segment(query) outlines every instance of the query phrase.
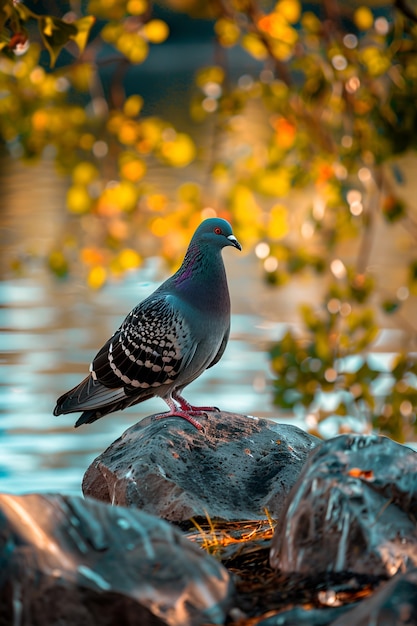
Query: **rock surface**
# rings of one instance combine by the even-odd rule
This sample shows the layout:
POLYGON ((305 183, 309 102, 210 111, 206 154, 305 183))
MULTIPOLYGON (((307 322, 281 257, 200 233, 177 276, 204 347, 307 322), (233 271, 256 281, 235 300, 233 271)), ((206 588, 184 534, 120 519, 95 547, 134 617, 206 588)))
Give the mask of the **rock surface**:
POLYGON ((18 496, 0 494, 0 624, 26 626, 112 626, 116 624, 152 626, 199 626, 203 624, 223 624, 231 601, 232 586, 229 574, 223 566, 187 539, 174 527, 141 511, 111 506, 95 501, 74 497, 32 495, 18 496))
POLYGON ((330 626, 344 626, 351 624, 357 626, 414 626, 417 622, 417 568, 403 574, 398 574, 390 581, 384 584, 370 597, 366 599, 353 609, 331 622, 330 626))
POLYGON ((326 608, 296 607, 266 617, 256 622, 257 626, 378 626, 415 626, 417 622, 417 568, 405 573, 398 573, 388 582, 383 582, 373 594, 351 605, 344 605, 326 608))
MULTIPOLYGON (((349 607, 342 607, 322 609, 318 609, 298 607, 295 607, 290 610, 278 613, 275 615, 267 617, 258 622, 255 626, 329 626, 333 623, 333 619, 345 614, 349 609, 349 607)), ((344 621, 342 626, 348 626, 348 622, 344 621)), ((352 626, 356 626, 356 622, 351 622, 352 626)))
POLYGON ((180 522, 201 516, 226 520, 265 519, 265 508, 274 519, 281 515, 289 492, 296 481, 309 453, 320 441, 295 426, 275 423, 269 420, 223 412, 209 412, 209 417, 200 419, 205 431, 199 431, 180 417, 155 420, 150 416, 130 428, 91 464, 83 478, 83 494, 107 502, 138 508, 171 521, 180 522))
POLYGON ((310 456, 288 500, 287 508, 273 539, 270 556, 271 565, 283 572, 295 572, 309 576, 322 572, 349 572, 369 574, 377 576, 392 576, 397 572, 417 565, 417 453, 410 449, 382 436, 343 435, 322 443, 310 456))

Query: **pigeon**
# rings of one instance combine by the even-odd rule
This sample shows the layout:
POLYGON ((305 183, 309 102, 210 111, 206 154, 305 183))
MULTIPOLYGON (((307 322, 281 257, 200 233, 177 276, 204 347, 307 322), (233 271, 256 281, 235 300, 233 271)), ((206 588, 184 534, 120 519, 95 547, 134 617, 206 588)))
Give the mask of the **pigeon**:
POLYGON ((208 218, 200 224, 193 235, 180 268, 151 294, 131 311, 118 329, 99 351, 91 363, 88 376, 72 389, 57 399, 54 415, 83 411, 75 425, 89 424, 108 414, 136 404, 156 396, 162 398, 169 407, 169 411, 155 415, 155 419, 177 416, 183 418, 201 431, 202 425, 194 417, 219 409, 215 407, 193 406, 181 395, 184 388, 221 359, 228 341, 230 330, 230 300, 226 275, 221 252, 224 247, 232 246, 241 251, 241 246, 227 221, 220 218, 208 218))

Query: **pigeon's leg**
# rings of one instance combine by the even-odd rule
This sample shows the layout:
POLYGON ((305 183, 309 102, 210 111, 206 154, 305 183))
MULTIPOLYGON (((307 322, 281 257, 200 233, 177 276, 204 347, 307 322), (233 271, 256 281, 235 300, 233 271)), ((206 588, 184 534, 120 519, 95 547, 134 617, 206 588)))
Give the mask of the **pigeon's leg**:
POLYGON ((219 408, 212 406, 196 406, 192 405, 181 395, 179 391, 174 391, 172 394, 173 399, 178 402, 182 410, 187 412, 192 415, 198 415, 206 411, 213 412, 219 412, 220 410, 219 408))
MULTIPOLYGON (((169 405, 170 411, 158 414, 154 416, 155 420, 161 419, 169 417, 180 417, 184 419, 190 423, 199 430, 203 430, 202 424, 195 419, 194 420, 193 414, 190 414, 185 410, 183 408, 179 409, 171 398, 164 398, 164 401, 169 405)), ((200 412, 196 412, 196 414, 202 414, 201 410, 200 412)))

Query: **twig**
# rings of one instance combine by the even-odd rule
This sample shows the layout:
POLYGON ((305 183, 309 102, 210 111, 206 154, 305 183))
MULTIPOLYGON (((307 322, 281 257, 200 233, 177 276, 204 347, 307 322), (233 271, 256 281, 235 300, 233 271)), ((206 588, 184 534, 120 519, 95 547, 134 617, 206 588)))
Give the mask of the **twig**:
POLYGON ((406 4, 405 0, 394 0, 394 6, 406 17, 415 23, 417 23, 417 16, 411 8, 406 4))

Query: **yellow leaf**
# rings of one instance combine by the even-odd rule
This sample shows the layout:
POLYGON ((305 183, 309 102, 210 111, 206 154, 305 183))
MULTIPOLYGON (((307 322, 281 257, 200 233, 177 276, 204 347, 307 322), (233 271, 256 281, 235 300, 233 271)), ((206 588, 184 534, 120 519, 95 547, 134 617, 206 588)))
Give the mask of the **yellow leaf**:
POLYGON ((274 41, 271 47, 273 54, 275 58, 281 61, 287 61, 291 58, 293 51, 293 46, 285 42, 281 41, 274 41))
POLYGON ((239 39, 241 32, 235 21, 231 19, 225 18, 220 18, 215 25, 215 31, 217 35, 221 45, 226 47, 230 47, 235 45, 239 39))
POLYGON ((316 15, 312 12, 309 11, 303 14, 301 22, 304 29, 310 33, 314 33, 316 34, 320 33, 322 26, 320 21, 316 15))
POLYGON ((164 141, 161 148, 161 155, 168 164, 175 167, 185 167, 194 159, 196 152, 194 143, 188 135, 184 133, 176 133, 174 138, 172 140, 164 141))
POLYGON ((110 133, 117 134, 119 131, 125 119, 124 115, 119 111, 112 111, 107 122, 107 129, 108 129, 110 133))
POLYGON ((271 239, 281 239, 287 235, 289 231, 288 214, 287 208, 284 205, 278 204, 273 206, 270 213, 270 217, 268 227, 268 233, 271 239))
POLYGON ((132 118, 136 117, 140 112, 143 106, 143 99, 139 94, 135 94, 127 98, 123 106, 123 111, 126 116, 132 118))
POLYGON ((148 44, 143 37, 136 33, 123 32, 115 43, 115 45, 119 51, 127 57, 132 63, 137 64, 142 63, 146 58, 148 54, 148 44))
POLYGON ((132 249, 127 248, 122 250, 118 256, 118 262, 123 271, 124 270, 134 269, 140 266, 141 262, 141 257, 136 251, 132 249))
POLYGON ((366 30, 370 29, 373 25, 374 21, 374 17, 372 11, 366 6, 360 6, 354 13, 353 19, 356 26, 361 30, 366 30))
POLYGON ((147 10, 149 6, 149 3, 145 0, 129 0, 127 3, 126 8, 128 13, 132 15, 140 15, 144 14, 147 10))
POLYGON ((104 41, 108 43, 112 43, 116 42, 123 32, 123 27, 121 23, 111 22, 106 24, 103 28, 101 32, 101 37, 104 41))
POLYGON ((105 19, 106 20, 121 20, 125 17, 126 9, 125 2, 118 0, 89 0, 88 5, 88 11, 92 14, 105 19))
POLYGON ((196 80, 196 84, 200 87, 204 87, 208 83, 216 83, 220 84, 224 82, 225 74, 224 69, 219 66, 210 66, 200 69, 197 73, 196 80))
POLYGON ((161 43, 167 39, 169 34, 169 29, 167 24, 163 20, 157 19, 153 19, 146 23, 142 29, 141 33, 142 32, 146 39, 152 43, 161 43))
POLYGON ((296 129, 295 125, 290 122, 285 118, 280 116, 275 116, 271 121, 271 123, 274 128, 276 132, 275 140, 277 145, 282 149, 287 150, 293 146, 296 136, 296 129))
POLYGON ((89 90, 94 74, 93 66, 89 63, 78 63, 69 67, 69 73, 72 83, 77 90, 86 92, 89 90))
MULTIPOLYGON (((75 106, 68 111, 68 115, 70 122, 76 125, 83 125, 87 118, 86 113, 83 107, 75 106)), ((64 122, 65 127, 66 126, 66 122, 64 122)))
POLYGON ((112 238, 120 241, 126 239, 128 236, 128 227, 127 222, 121 219, 116 218, 112 219, 108 222, 108 233, 110 236, 112 238))
POLYGON ((164 126, 158 118, 148 118, 141 121, 140 126, 140 138, 136 146, 141 153, 146 154, 153 150, 159 144, 164 126))
POLYGON ((144 175, 146 171, 146 167, 145 162, 138 158, 132 159, 126 159, 121 161, 120 170, 122 177, 132 182, 138 182, 144 175))
POLYGON ((83 133, 80 137, 79 141, 79 145, 82 150, 89 151, 91 150, 96 140, 95 136, 91 133, 83 133))
POLYGON ((128 181, 121 181, 119 188, 119 195, 120 193, 119 201, 121 208, 125 211, 129 211, 135 208, 137 203, 138 195, 138 191, 135 185, 134 185, 128 181))
POLYGON ((86 47, 90 31, 96 20, 95 16, 86 16, 77 20, 73 24, 77 29, 77 33, 69 37, 77 44, 80 53, 82 53, 86 47))
POLYGON ((54 25, 52 18, 48 16, 44 16, 43 32, 46 36, 50 37, 53 35, 54 25))
POLYGON ((98 248, 83 248, 81 251, 80 256, 83 263, 87 265, 98 265, 104 262, 105 257, 102 250, 98 248))
POLYGON ((139 129, 137 123, 131 120, 125 120, 121 125, 118 131, 118 138, 121 143, 125 145, 133 145, 136 141, 138 137, 139 129))
POLYGON ((201 187, 196 183, 190 182, 186 182, 188 183, 184 183, 179 187, 177 192, 179 200, 183 202, 187 202, 196 204, 201 201, 201 187))
POLYGON ((252 191, 242 184, 237 184, 230 197, 230 208, 233 214, 234 219, 239 223, 239 235, 247 244, 251 245, 259 236, 259 227, 262 222, 262 211, 252 191))
POLYGON ((32 117, 32 126, 34 130, 39 131, 43 131, 47 128, 48 124, 49 116, 47 112, 41 109, 35 111, 32 117))
POLYGON ((289 171, 284 168, 274 170, 266 171, 259 176, 258 187, 260 193, 270 196, 281 197, 286 196, 290 189, 291 181, 291 176, 289 171))
POLYGON ((168 234, 170 230, 170 226, 167 219, 159 217, 150 224, 150 229, 153 234, 158 237, 163 237, 168 234))
POLYGON ((242 39, 242 47, 247 50, 251 56, 258 60, 264 60, 267 58, 268 54, 266 47, 258 36, 254 34, 246 34, 242 39))
POLYGON ((106 280, 107 276, 107 271, 104 267, 99 265, 91 268, 88 274, 87 281, 88 286, 93 289, 100 289, 104 284, 106 280))
POLYGON ((290 26, 285 18, 280 13, 272 13, 261 18, 258 23, 259 28, 274 38, 289 44, 294 44, 297 40, 297 32, 290 26))
POLYGON ((67 205, 69 210, 74 213, 79 214, 87 213, 91 209, 92 205, 92 200, 87 190, 84 186, 76 184, 69 188, 67 194, 67 205))
POLYGON ((166 195, 158 193, 148 195, 146 199, 146 203, 148 207, 151 211, 158 212, 163 212, 167 206, 168 202, 168 199, 166 195))
POLYGON ((105 189, 98 201, 98 212, 103 215, 116 215, 122 211, 126 211, 127 212, 133 210, 136 206, 138 195, 138 190, 130 181, 122 181, 121 182, 105 189))
POLYGON ((300 18, 301 12, 301 3, 297 0, 280 0, 275 7, 276 11, 282 14, 288 22, 293 24, 297 22, 300 18))
POLYGON ((362 60, 366 65, 369 72, 373 76, 377 76, 381 75, 386 72, 389 68, 391 63, 389 58, 383 55, 379 49, 375 46, 369 46, 364 49, 361 55, 362 60))
POLYGON ((98 170, 91 162, 84 161, 77 164, 72 173, 72 177, 75 185, 88 185, 99 176, 98 170))

